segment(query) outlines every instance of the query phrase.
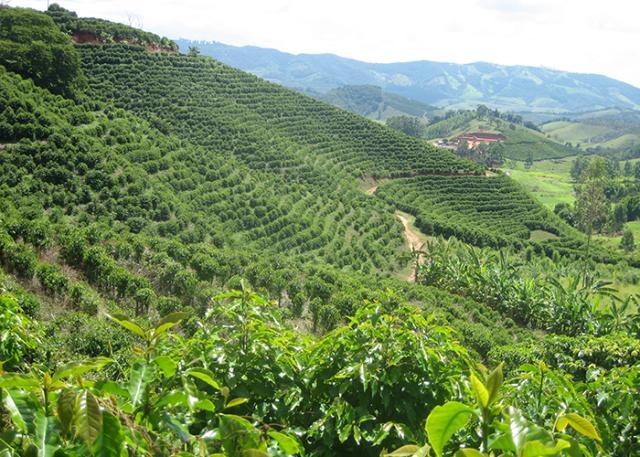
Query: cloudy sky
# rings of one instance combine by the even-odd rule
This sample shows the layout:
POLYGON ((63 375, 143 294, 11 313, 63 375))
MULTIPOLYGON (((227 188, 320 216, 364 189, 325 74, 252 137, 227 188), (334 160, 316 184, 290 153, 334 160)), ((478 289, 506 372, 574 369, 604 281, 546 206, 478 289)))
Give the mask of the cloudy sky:
MULTIPOLYGON (((229 44, 269 47, 293 53, 331 53, 371 62, 392 62, 414 60, 430 60, 463 63, 482 61, 509 65, 514 64, 542 66, 569 71, 605 74, 640 87, 640 1, 634 0, 275 0, 57 0, 59 4, 84 16, 95 16, 142 26, 146 29, 168 37, 218 41, 229 44)), ((46 9, 47 0, 10 0, 10 5, 46 9)))

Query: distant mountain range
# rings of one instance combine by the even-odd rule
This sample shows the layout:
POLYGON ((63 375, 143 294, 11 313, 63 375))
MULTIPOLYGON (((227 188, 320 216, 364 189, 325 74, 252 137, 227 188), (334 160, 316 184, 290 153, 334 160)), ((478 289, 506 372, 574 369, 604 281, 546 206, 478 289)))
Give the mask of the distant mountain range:
POLYGON ((381 64, 369 63, 327 54, 291 54, 272 49, 249 46, 238 47, 215 42, 176 40, 182 51, 191 46, 197 46, 201 53, 271 81, 300 90, 323 93, 345 85, 372 85, 381 87, 384 91, 391 92, 423 103, 454 108, 467 108, 482 104, 503 110, 559 113, 595 110, 612 107, 640 109, 640 89, 620 81, 601 75, 572 73, 537 67, 507 66, 481 62, 468 64, 458 64, 427 61, 381 64))

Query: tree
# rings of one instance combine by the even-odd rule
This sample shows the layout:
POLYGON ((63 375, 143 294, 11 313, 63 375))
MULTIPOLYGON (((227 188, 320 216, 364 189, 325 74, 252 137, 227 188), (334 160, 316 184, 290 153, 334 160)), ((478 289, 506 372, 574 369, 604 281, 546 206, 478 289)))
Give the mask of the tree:
POLYGON ((620 244, 620 248, 624 250, 624 251, 628 253, 632 252, 635 248, 635 244, 633 232, 629 230, 625 230, 622 237, 620 244))
POLYGON ((572 167, 570 173, 571 177, 576 181, 579 181, 584 171, 589 165, 589 159, 582 157, 577 157, 572 164, 572 167))
POLYGON ((387 126, 393 129, 398 130, 410 136, 417 137, 421 137, 423 133, 423 126, 418 118, 410 116, 403 116, 396 116, 388 118, 386 122, 387 126))
POLYGON ((623 172, 625 177, 630 177, 633 175, 633 171, 632 167, 631 162, 627 161, 625 161, 623 172))
POLYGON ((560 202, 555 205, 554 209, 554 213, 560 217, 566 222, 570 225, 575 226, 575 215, 571 205, 565 202, 560 202))
POLYGON ((200 51, 198 47, 194 46, 189 46, 187 55, 191 57, 195 57, 199 55, 200 53, 200 51))
POLYGON ((485 164, 490 167, 496 167, 502 165, 504 160, 504 155, 505 147, 500 141, 489 146, 486 159, 485 164))
POLYGON ((619 204, 615 206, 612 214, 611 221, 610 231, 614 233, 621 231, 625 222, 627 222, 627 214, 625 205, 619 204))
POLYGON ((68 36, 59 29, 51 18, 36 11, 22 8, 14 8, 2 7, 0 11, 0 39, 3 43, 0 47, 0 64, 8 70, 19 74, 26 78, 31 78, 37 84, 55 93, 67 96, 73 96, 81 82, 82 76, 79 54, 72 44, 68 36))
POLYGON ((531 151, 529 151, 525 164, 525 167, 526 169, 530 169, 533 165, 533 155, 531 151))
POLYGON ((575 186, 576 200, 575 206, 576 210, 576 219, 579 227, 587 236, 587 242, 585 248, 585 260, 589 257, 590 244, 593 233, 601 231, 607 220, 610 205, 606 197, 605 192, 608 182, 608 175, 605 161, 601 157, 597 157, 590 162, 588 166, 581 175, 579 183, 575 186))

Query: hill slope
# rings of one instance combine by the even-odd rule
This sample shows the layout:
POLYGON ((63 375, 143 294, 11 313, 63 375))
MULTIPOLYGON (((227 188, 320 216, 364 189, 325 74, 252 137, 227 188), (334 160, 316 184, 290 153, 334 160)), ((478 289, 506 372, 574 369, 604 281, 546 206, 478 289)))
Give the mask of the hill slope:
POLYGON ((592 112, 582 113, 565 117, 542 124, 541 129, 552 138, 564 142, 570 142, 579 145, 581 149, 594 150, 601 148, 616 151, 630 151, 640 146, 640 112, 620 109, 609 109, 592 112))
MULTIPOLYGON (((468 175, 479 181, 480 187, 494 179, 483 176, 481 167, 445 151, 361 118, 206 58, 167 54, 150 54, 125 45, 102 46, 82 45, 80 49, 93 96, 116 104, 150 119, 160 118, 169 128, 198 145, 230 155, 255 170, 287 180, 289 190, 281 184, 272 186, 285 192, 298 192, 291 187, 292 182, 318 196, 326 196, 328 201, 356 183, 356 178, 397 179, 414 176, 443 175, 468 175)), ((512 186, 503 198, 519 200, 522 189, 512 186)), ((507 232, 502 234, 513 241, 522 240, 521 232, 507 232)), ((306 258, 313 258, 313 253, 305 253, 306 258)), ((559 226, 557 232, 565 232, 559 226)))
POLYGON ((438 108, 388 92, 384 91, 378 86, 363 86, 342 86, 320 95, 310 94, 321 100, 348 111, 376 120, 385 120, 390 117, 404 115, 422 118, 431 116, 438 108))
POLYGON ((524 161, 530 157, 534 160, 538 160, 567 157, 576 154, 577 150, 572 147, 548 137, 543 133, 532 128, 520 122, 511 122, 507 119, 501 118, 492 114, 481 114, 477 111, 461 111, 459 112, 452 112, 441 120, 436 119, 425 128, 425 136, 430 139, 441 138, 447 138, 452 139, 466 132, 475 132, 479 131, 501 133, 506 137, 503 154, 507 158, 524 161))
POLYGON ((487 63, 456 64, 425 61, 383 64, 368 63, 328 54, 311 55, 307 54, 293 55, 275 50, 249 46, 237 47, 215 42, 192 42, 185 40, 177 40, 181 50, 195 45, 205 54, 233 66, 286 86, 323 92, 345 85, 377 85, 388 91, 428 104, 443 106, 470 108, 481 103, 504 110, 529 111, 575 112, 616 106, 640 110, 640 89, 601 75, 571 73, 536 67, 504 66, 487 63))

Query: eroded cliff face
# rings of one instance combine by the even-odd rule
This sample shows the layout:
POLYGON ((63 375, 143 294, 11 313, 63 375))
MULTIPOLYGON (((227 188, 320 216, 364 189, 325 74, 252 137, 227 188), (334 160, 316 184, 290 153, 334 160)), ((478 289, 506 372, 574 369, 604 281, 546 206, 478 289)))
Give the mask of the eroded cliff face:
POLYGON ((178 53, 178 50, 168 46, 162 46, 154 43, 144 42, 135 39, 114 37, 110 35, 104 36, 89 32, 77 32, 71 35, 72 41, 77 44, 99 44, 118 43, 143 46, 148 52, 167 53, 178 53))

